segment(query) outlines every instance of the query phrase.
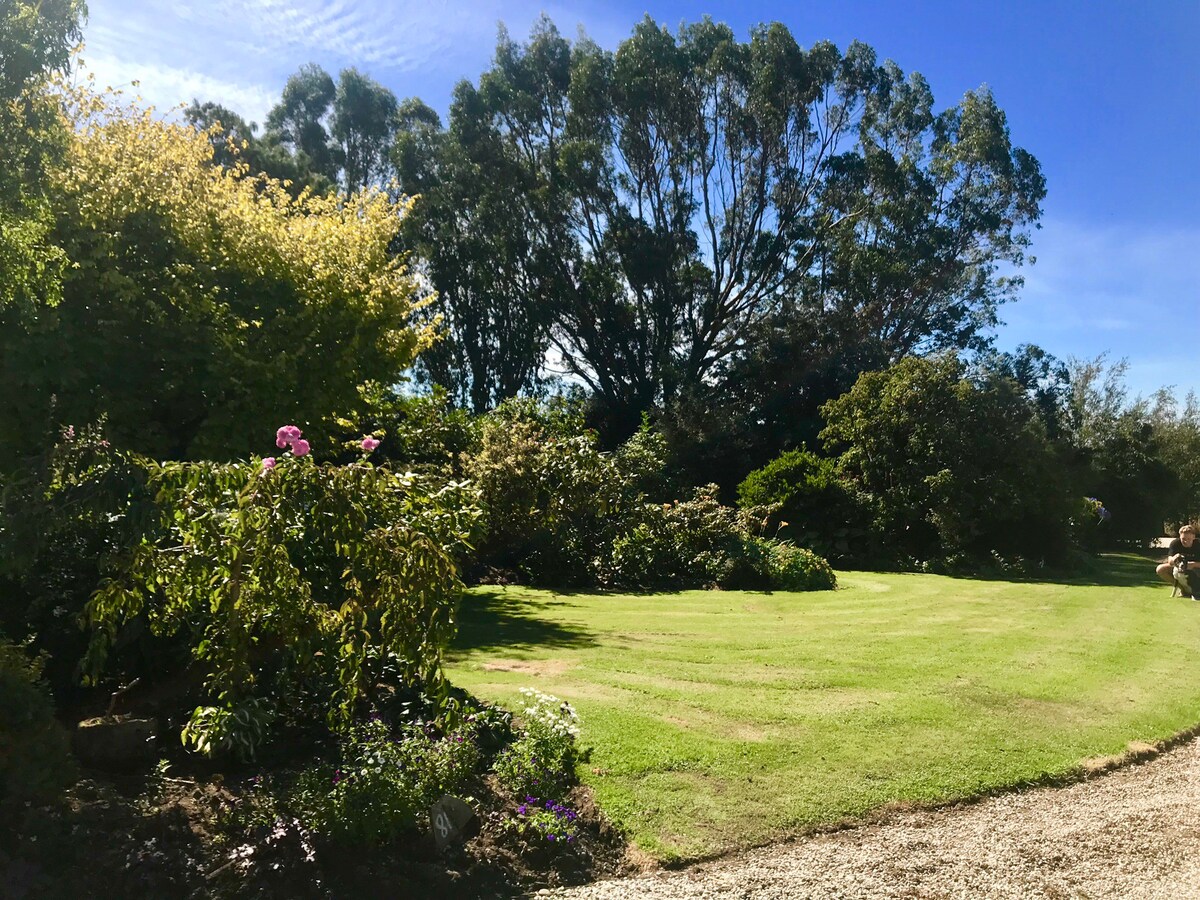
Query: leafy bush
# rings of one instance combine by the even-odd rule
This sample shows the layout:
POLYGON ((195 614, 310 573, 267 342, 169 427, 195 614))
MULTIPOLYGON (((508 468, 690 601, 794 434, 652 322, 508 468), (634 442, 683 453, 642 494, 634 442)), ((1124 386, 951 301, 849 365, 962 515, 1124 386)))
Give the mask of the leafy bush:
POLYGON ((797 591, 833 590, 837 584, 835 574, 827 561, 811 551, 785 542, 770 542, 772 586, 780 590, 797 591))
POLYGON ((357 454, 358 436, 365 432, 384 436, 382 446, 374 453, 373 458, 391 463, 397 469, 456 478, 462 478, 462 456, 477 444, 480 420, 466 411, 453 406, 445 390, 435 387, 429 395, 406 394, 394 388, 373 383, 362 390, 367 410, 360 420, 340 422, 346 429, 351 458, 357 454))
POLYGON ((966 377, 964 366, 953 356, 907 359, 885 371, 862 374, 851 391, 822 408, 828 424, 821 435, 828 449, 842 452, 837 464, 840 476, 862 490, 874 511, 873 534, 884 536, 861 549, 891 559, 973 566, 989 563, 996 556, 1051 563, 1064 557, 1070 545, 1071 486, 1056 448, 1047 440, 1037 410, 1014 381, 990 374, 978 382, 966 377))
MULTIPOLYGON (((141 537, 123 568, 101 587, 85 611, 94 632, 84 667, 94 682, 131 628, 149 627, 143 641, 179 640, 204 679, 202 706, 225 712, 198 712, 188 730, 197 745, 215 749, 224 741, 236 744, 228 729, 251 704, 304 718, 313 709, 325 714, 331 726, 344 731, 360 708, 372 701, 385 674, 428 693, 443 712, 448 709, 447 687, 441 669, 442 654, 454 631, 453 613, 460 587, 454 556, 478 517, 474 493, 459 483, 440 484, 413 475, 398 475, 364 461, 346 466, 314 465, 298 429, 282 429, 278 441, 291 452, 249 464, 157 463, 138 458, 156 505, 156 521, 141 537)), ((239 744, 251 751, 257 738, 239 744)))
POLYGON ((558 698, 533 689, 522 688, 521 692, 527 699, 522 711, 521 731, 516 739, 497 757, 492 770, 502 788, 514 796, 533 796, 561 799, 576 779, 577 750, 575 740, 579 732, 577 715, 571 706, 558 698))
POLYGON ((769 507, 775 509, 781 524, 775 536, 812 549, 830 559, 841 561, 851 556, 867 537, 868 527, 864 520, 865 512, 857 502, 852 487, 838 479, 835 460, 821 457, 805 449, 786 452, 761 468, 751 472, 738 487, 739 505, 744 508, 769 507))
POLYGON ((54 717, 52 702, 40 679, 43 660, 30 658, 19 648, 0 637, 0 811, 8 803, 50 799, 75 779, 75 763, 69 751, 67 735, 54 717))
POLYGON ((629 509, 633 507, 636 489, 611 455, 598 450, 594 434, 582 430, 582 420, 570 418, 567 413, 547 414, 543 409, 524 402, 504 405, 484 420, 478 447, 465 461, 464 472, 480 490, 488 531, 478 546, 478 558, 484 565, 521 571, 531 582, 561 585, 593 584, 629 509))
POLYGON ((765 588, 770 586, 770 568, 765 544, 754 540, 751 533, 754 514, 721 505, 716 497, 716 485, 711 485, 697 490, 691 499, 671 503, 642 505, 637 523, 614 541, 609 578, 614 585, 653 589, 694 587, 765 588))
POLYGON ((478 770, 480 755, 472 730, 460 729, 439 737, 429 729, 409 724, 394 734, 386 723, 376 719, 355 727, 342 744, 337 768, 319 767, 308 771, 300 780, 290 802, 300 813, 303 820, 312 830, 346 844, 381 845, 418 826, 434 802, 444 794, 457 793, 478 770))
MULTIPOLYGON (((77 685, 77 668, 89 638, 80 626, 84 607, 111 566, 129 553, 156 517, 152 495, 146 490, 147 472, 136 460, 110 449, 99 425, 79 429, 65 428, 21 475, 11 475, 0 491, 0 628, 46 658, 45 676, 59 700, 74 700, 70 695, 77 685)), ((146 674, 160 663, 152 657, 129 657, 129 677, 146 674)))
POLYGON ((0 468, 35 449, 47 414, 62 422, 91 421, 106 412, 117 443, 161 458, 232 458, 251 452, 263 418, 301 417, 312 423, 317 449, 326 450, 337 418, 357 418, 365 409, 361 388, 372 381, 392 385, 435 338, 433 323, 415 324, 413 315, 423 304, 418 285, 392 247, 409 201, 395 201, 382 191, 293 197, 279 181, 249 177, 241 160, 231 167, 212 166, 214 129, 203 133, 124 103, 114 95, 95 95, 68 91, 67 112, 74 125, 64 162, 51 168, 47 194, 53 223, 45 242, 62 248, 71 263, 63 271, 60 303, 0 320, 0 389, 7 398, 0 411, 0 468), (71 365, 45 365, 66 353, 71 365))

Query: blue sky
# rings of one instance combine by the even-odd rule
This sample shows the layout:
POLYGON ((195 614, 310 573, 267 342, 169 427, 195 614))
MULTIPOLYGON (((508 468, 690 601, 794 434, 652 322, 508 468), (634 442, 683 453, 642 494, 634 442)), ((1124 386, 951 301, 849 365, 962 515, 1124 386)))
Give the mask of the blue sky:
POLYGON ((988 83, 1007 114, 1014 140, 1040 158, 1050 190, 1020 299, 1003 307, 997 343, 1003 350, 1030 341, 1058 356, 1128 358, 1130 388, 1145 394, 1165 385, 1200 390, 1200 221, 1200 4, 1194 0, 1055 2, 948 0, 784 2, 530 2, 526 0, 410 3, 380 0, 91 0, 84 57, 100 81, 121 86, 138 79, 141 96, 163 109, 196 97, 222 102, 253 120, 261 120, 291 73, 310 60, 333 72, 353 64, 403 96, 417 96, 444 112, 456 80, 476 77, 489 61, 500 20, 520 38, 544 10, 568 36, 581 27, 596 41, 612 48, 645 12, 672 27, 708 14, 744 34, 757 22, 780 20, 789 26, 802 46, 827 38, 844 47, 852 38, 870 43, 880 55, 927 76, 939 106, 952 104, 967 90, 988 83))

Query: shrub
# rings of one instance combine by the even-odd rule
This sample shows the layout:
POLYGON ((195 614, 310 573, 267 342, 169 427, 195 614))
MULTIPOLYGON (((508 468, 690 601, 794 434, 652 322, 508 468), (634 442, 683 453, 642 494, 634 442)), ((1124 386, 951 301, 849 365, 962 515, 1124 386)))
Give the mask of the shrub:
MULTIPOLYGON (((10 476, 0 493, 0 628, 46 658, 45 677, 59 700, 72 699, 69 694, 77 685, 77 667, 89 640, 80 623, 84 607, 111 565, 129 554, 156 516, 152 496, 146 489, 147 472, 136 460, 110 449, 99 425, 78 429, 67 427, 22 474, 10 476)), ((129 657, 131 678, 157 666, 156 659, 129 657)))
POLYGON ((868 534, 868 525, 864 522, 865 514, 851 487, 838 478, 835 461, 815 454, 805 449, 786 452, 761 468, 751 472, 738 487, 739 505, 744 508, 769 507, 774 509, 781 524, 776 533, 777 538, 793 541, 832 559, 841 561, 852 555, 855 547, 861 547, 868 534))
POLYGON ((742 588, 765 588, 770 586, 770 567, 764 544, 753 541, 751 533, 752 514, 720 505, 716 497, 716 485, 698 489, 689 500, 660 504, 642 504, 638 521, 614 542, 609 578, 614 585, 651 589, 702 587, 742 588))
POLYGON ((55 718, 49 694, 40 680, 43 660, 30 658, 19 648, 0 637, 0 809, 12 802, 49 800, 74 780, 75 763, 69 751, 67 735, 55 718))
POLYGON ((966 377, 963 365, 953 356, 906 359, 886 371, 863 374, 848 393, 822 407, 828 425, 821 434, 827 448, 840 451, 838 473, 863 491, 875 511, 874 534, 887 536, 871 543, 871 552, 901 560, 987 565, 994 556, 1052 562, 1063 558, 1069 546, 1071 487, 1058 453, 1046 438, 1037 410, 1014 381, 990 374, 977 382, 966 377))
POLYGON ((161 458, 229 458, 251 453, 262 418, 302 417, 311 423, 318 449, 325 450, 337 417, 355 417, 364 410, 361 388, 371 381, 392 385, 436 335, 432 323, 416 324, 412 316, 423 304, 419 287, 392 246, 410 201, 395 201, 382 191, 294 197, 281 182, 249 176, 241 159, 229 167, 213 166, 215 128, 203 133, 124 103, 116 96, 67 91, 67 111, 74 127, 64 162, 51 168, 47 194, 54 222, 46 241, 61 247, 71 264, 63 270, 60 301, 50 315, 45 307, 0 321, 0 388, 7 400, 0 408, 0 466, 37 446, 41 424, 51 410, 62 421, 89 421, 106 412, 117 443, 161 458), (46 365, 66 353, 71 365, 46 365))
POLYGON ((464 472, 479 489, 486 514, 486 535, 478 544, 478 561, 494 567, 517 570, 534 583, 565 585, 593 584, 632 502, 633 489, 612 455, 599 451, 593 433, 572 430, 583 423, 561 417, 547 417, 546 413, 523 403, 504 405, 484 421, 478 447, 465 461, 464 472))
POLYGON ((527 704, 522 709, 521 729, 518 736, 497 758, 493 766, 493 772, 502 788, 515 797, 530 796, 561 799, 576 779, 578 718, 572 707, 558 698, 533 689, 521 688, 527 704))
MULTIPOLYGON (((198 745, 216 749, 252 702, 259 722, 269 720, 269 710, 302 718, 314 707, 339 731, 348 727, 356 711, 373 701, 384 675, 427 692, 444 713, 450 708, 440 659, 454 631, 453 614, 460 588, 454 556, 478 517, 474 494, 463 485, 395 474, 364 461, 346 466, 314 465, 296 428, 289 453, 248 464, 156 463, 138 458, 155 499, 156 522, 142 535, 122 569, 100 588, 86 609, 87 620, 94 630, 84 668, 94 683, 130 628, 149 626, 148 642, 179 640, 204 679, 202 706, 216 709, 195 713, 189 732, 198 745)), ((280 446, 290 443, 287 429, 280 429, 280 446)))
POLYGON ((772 581, 773 587, 781 590, 798 591, 832 590, 837 586, 835 574, 827 561, 811 551, 785 542, 771 542, 770 548, 772 581))
POLYGON ((322 766, 310 770, 301 777, 290 800, 307 826, 342 843, 358 845, 381 845, 418 826, 432 805, 442 794, 457 793, 476 772, 481 757, 471 730, 458 729, 439 737, 430 729, 408 724, 395 734, 382 720, 373 720, 355 727, 342 744, 337 767, 322 766))

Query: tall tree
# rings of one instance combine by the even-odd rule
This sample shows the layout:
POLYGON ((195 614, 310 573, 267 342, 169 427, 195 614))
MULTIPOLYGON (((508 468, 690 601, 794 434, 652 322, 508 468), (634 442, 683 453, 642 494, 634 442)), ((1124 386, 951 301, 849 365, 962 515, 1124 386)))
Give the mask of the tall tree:
MULTIPOLYGON (((457 400, 481 412, 510 397, 537 389, 546 356, 553 303, 559 288, 557 253, 573 250, 548 225, 560 200, 548 181, 549 164, 529 146, 520 147, 496 124, 496 112, 508 87, 485 75, 479 89, 465 81, 456 86, 451 109, 451 128, 444 131, 434 111, 414 99, 402 105, 394 158, 402 189, 418 197, 403 227, 406 244, 427 261, 427 273, 437 293, 431 312, 439 316, 447 336, 420 361, 430 379, 452 391, 457 400)), ((564 87, 569 73, 564 66, 544 77, 558 77, 564 87)))
MULTIPOLYGON (((525 275, 509 282, 553 299, 552 344, 570 372, 593 391, 617 433, 634 428, 644 411, 710 388, 730 361, 743 354, 769 324, 821 322, 819 329, 881 364, 930 349, 973 346, 1018 282, 1000 276, 999 263, 1019 265, 1045 189, 1036 160, 1011 144, 1004 116, 985 89, 936 114, 928 86, 856 42, 843 53, 825 41, 804 50, 781 23, 758 27, 742 42, 728 27, 706 19, 671 34, 646 17, 613 53, 583 39, 571 45, 543 18, 525 46, 502 34, 492 67, 480 77, 477 102, 456 104, 434 170, 457 178, 442 160, 464 152, 464 140, 487 147, 464 173, 500 204, 517 169, 530 199, 516 206, 508 226, 542 251, 526 254, 525 275)), ((533 303, 489 288, 484 309, 533 303)), ((434 273, 459 264, 435 248, 429 264, 434 273)))
POLYGON ((351 193, 369 185, 382 186, 389 180, 393 170, 390 159, 390 152, 396 129, 398 105, 395 95, 388 89, 352 68, 341 71, 333 103, 331 134, 340 147, 339 157, 343 168, 343 185, 351 193))
POLYGON ((296 196, 305 189, 318 193, 328 193, 336 186, 326 177, 306 166, 307 156, 292 154, 281 142, 278 135, 270 132, 262 136, 258 135, 257 123, 249 122, 233 111, 217 103, 195 101, 183 111, 185 120, 207 135, 213 147, 213 163, 228 168, 244 163, 248 176, 264 175, 289 183, 289 191, 296 196))
POLYGON ((336 181, 340 164, 336 149, 331 143, 327 124, 336 92, 334 81, 326 71, 314 62, 302 66, 286 83, 279 103, 269 111, 267 122, 267 135, 275 137, 295 154, 304 157, 302 164, 332 181, 336 181))

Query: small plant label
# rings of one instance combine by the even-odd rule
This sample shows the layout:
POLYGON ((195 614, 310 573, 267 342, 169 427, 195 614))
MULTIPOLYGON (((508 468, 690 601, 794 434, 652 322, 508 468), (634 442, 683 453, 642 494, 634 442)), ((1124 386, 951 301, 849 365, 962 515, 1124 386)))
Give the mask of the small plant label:
POLYGON ((438 849, 442 851, 453 844, 460 843, 465 839, 467 828, 475 817, 475 813, 467 803, 458 798, 446 794, 431 807, 430 814, 431 829, 438 849))

